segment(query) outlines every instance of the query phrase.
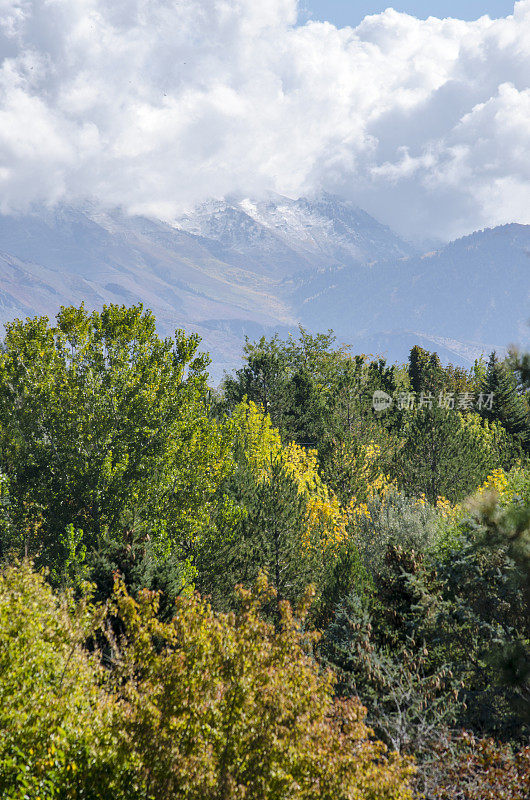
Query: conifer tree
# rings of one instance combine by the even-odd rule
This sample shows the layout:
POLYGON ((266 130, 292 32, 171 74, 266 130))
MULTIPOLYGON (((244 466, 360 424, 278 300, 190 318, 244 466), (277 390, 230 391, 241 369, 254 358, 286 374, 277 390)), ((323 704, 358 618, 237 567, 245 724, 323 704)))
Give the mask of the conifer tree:
POLYGON ((482 415, 488 420, 498 420, 509 433, 521 442, 527 453, 530 449, 530 420, 528 412, 528 406, 524 397, 518 393, 515 375, 509 370, 505 363, 499 361, 494 351, 490 357, 482 388, 484 398, 492 397, 491 409, 488 403, 484 404, 481 410, 482 415))
POLYGON ((418 393, 423 389, 424 383, 424 374, 428 364, 429 358, 428 352, 419 346, 417 345, 411 349, 409 357, 409 369, 408 369, 411 386, 413 392, 418 393))
POLYGON ((203 548, 199 558, 199 571, 203 576, 205 588, 213 594, 214 602, 221 607, 233 605, 236 597, 235 588, 240 584, 248 586, 254 583, 262 571, 266 573, 279 601, 286 599, 296 603, 308 584, 318 579, 321 550, 308 541, 308 531, 306 505, 294 479, 287 473, 279 457, 272 457, 267 466, 267 474, 264 480, 258 480, 244 453, 240 452, 236 470, 222 489, 225 499, 237 506, 227 525, 227 517, 221 518, 221 524, 203 548))
POLYGON ((480 485, 487 475, 489 469, 495 467, 495 455, 486 442, 481 442, 479 433, 466 427, 460 414, 454 411, 434 407, 419 410, 411 415, 406 432, 406 443, 396 457, 396 475, 402 487, 413 496, 424 494, 431 503, 436 503, 438 497, 445 497, 452 501, 460 500, 480 485))

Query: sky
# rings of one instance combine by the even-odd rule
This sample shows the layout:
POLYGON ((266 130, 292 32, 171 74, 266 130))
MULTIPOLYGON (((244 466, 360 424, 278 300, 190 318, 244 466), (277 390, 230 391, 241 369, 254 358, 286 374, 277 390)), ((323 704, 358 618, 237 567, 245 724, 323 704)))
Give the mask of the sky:
POLYGON ((366 15, 379 13, 384 11, 390 6, 396 10, 410 14, 423 19, 432 16, 442 18, 451 17, 469 20, 475 20, 486 14, 493 18, 504 17, 512 13, 514 0, 415 0, 376 2, 368 0, 305 0, 299 4, 302 20, 312 19, 328 21, 339 27, 358 25, 366 15))
MULTIPOLYGON (((325 3, 331 21, 318 21, 323 9, 313 0, 313 19, 293 0, 0 0, 0 211, 23 212, 38 204, 92 202, 169 220, 207 198, 231 195, 258 198, 272 191, 294 197, 328 191, 347 197, 409 239, 436 237, 447 240, 477 229, 515 221, 530 224, 530 0, 520 0, 507 16, 496 19, 421 18, 391 9, 358 20, 364 6, 357 2, 348 28, 338 2, 325 3)), ((424 0, 420 6, 438 13, 455 4, 424 0)), ((485 10, 510 5, 491 0, 480 5, 485 10)))

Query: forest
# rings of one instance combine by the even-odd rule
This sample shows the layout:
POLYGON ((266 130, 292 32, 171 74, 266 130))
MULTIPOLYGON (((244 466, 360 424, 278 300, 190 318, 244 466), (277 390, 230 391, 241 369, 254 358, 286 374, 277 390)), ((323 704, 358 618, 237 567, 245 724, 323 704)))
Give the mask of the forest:
POLYGON ((376 354, 355 354, 329 332, 246 342, 240 367, 212 389, 199 338, 181 331, 161 339, 153 314, 142 307, 109 305, 98 311, 64 306, 54 321, 39 317, 7 323, 0 353, 0 796, 5 800, 529 800, 530 791, 530 356, 514 351, 477 360, 471 369, 442 364, 436 353, 414 346, 405 364, 390 364, 376 354))

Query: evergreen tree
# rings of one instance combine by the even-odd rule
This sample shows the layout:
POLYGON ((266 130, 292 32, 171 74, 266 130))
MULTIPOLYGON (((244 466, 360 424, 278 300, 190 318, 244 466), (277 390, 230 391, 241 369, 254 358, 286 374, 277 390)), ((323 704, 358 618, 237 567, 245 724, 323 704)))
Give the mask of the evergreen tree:
POLYGON ((483 396, 485 400, 492 396, 491 409, 488 402, 484 402, 481 412, 483 417, 490 420, 498 420, 508 432, 520 442, 526 452, 530 452, 530 421, 527 400, 517 391, 517 383, 515 375, 505 363, 499 361, 494 351, 490 357, 482 388, 483 396))
POLYGON ((408 372, 411 389, 417 394, 424 392, 438 393, 442 391, 457 393, 474 391, 476 382, 473 374, 468 373, 465 369, 448 365, 443 368, 437 353, 431 353, 418 346, 415 346, 410 350, 408 372))
POLYGON ((233 606, 236 599, 235 587, 240 584, 248 586, 254 583, 261 572, 265 572, 276 593, 276 601, 287 600, 294 603, 298 600, 309 583, 319 580, 322 551, 307 540, 306 505, 293 478, 287 473, 279 457, 270 458, 265 479, 259 481, 242 451, 238 457, 237 468, 221 489, 220 494, 234 509, 232 516, 221 515, 218 526, 201 548, 198 559, 200 587, 212 594, 215 602, 219 607, 233 606))
POLYGON ((418 394, 425 388, 426 382, 426 375, 428 370, 430 359, 430 353, 417 345, 411 349, 409 356, 409 378, 412 391, 418 394))
POLYGON ((483 482, 490 470, 496 466, 496 457, 488 442, 480 440, 480 432, 466 427, 460 414, 454 411, 432 407, 418 410, 410 416, 405 432, 405 444, 397 454, 394 469, 401 486, 409 493, 416 496, 423 493, 431 503, 436 503, 438 497, 442 496, 452 501, 460 500, 483 482))

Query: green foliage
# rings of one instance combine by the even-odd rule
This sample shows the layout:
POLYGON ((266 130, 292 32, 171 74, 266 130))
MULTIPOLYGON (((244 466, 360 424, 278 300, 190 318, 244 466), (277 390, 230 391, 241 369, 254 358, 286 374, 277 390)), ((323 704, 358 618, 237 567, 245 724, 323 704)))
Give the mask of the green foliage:
POLYGON ((114 793, 114 775, 119 776, 120 765, 113 757, 112 725, 115 703, 104 688, 104 676, 94 657, 89 656, 82 645, 94 626, 90 607, 84 602, 76 606, 68 596, 56 597, 41 576, 24 563, 7 568, 0 575, 0 794, 5 800, 38 799, 45 800, 73 798, 88 800, 122 796, 114 793))
POLYGON ((382 739, 395 751, 415 755, 422 763, 429 754, 443 727, 456 722, 458 686, 449 667, 445 664, 434 669, 425 642, 415 640, 412 635, 402 642, 387 641, 369 611, 370 603, 353 593, 342 602, 326 632, 322 647, 323 660, 337 670, 339 678, 338 688, 342 696, 361 696, 368 709, 368 722, 382 739))
POLYGON ((436 353, 430 353, 417 345, 411 349, 409 356, 408 374, 411 388, 417 395, 430 392, 437 395, 441 392, 451 393, 472 392, 476 389, 476 379, 480 372, 480 366, 477 361, 475 369, 469 372, 461 368, 450 365, 443 367, 436 353))
POLYGON ((404 493, 392 489, 383 497, 375 496, 366 505, 366 513, 359 516, 350 524, 351 536, 361 556, 365 568, 373 578, 385 572, 387 554, 390 547, 401 546, 404 550, 422 553, 435 549, 442 534, 440 514, 429 504, 408 498, 404 493))
POLYGON ((125 710, 122 720, 123 749, 134 754, 138 764, 139 787, 146 798, 195 800, 248 798, 252 800, 325 799, 405 800, 412 797, 407 785, 411 767, 399 757, 386 755, 382 744, 372 741, 363 720, 363 711, 357 702, 333 704, 331 674, 321 672, 307 651, 311 641, 301 633, 302 620, 293 617, 288 603, 280 603, 281 621, 278 629, 264 622, 259 613, 260 603, 270 604, 271 590, 260 578, 257 595, 241 590, 240 610, 235 614, 217 615, 198 597, 179 600, 172 623, 162 625, 157 618, 157 597, 145 592, 136 603, 118 586, 115 609, 126 629, 120 644, 118 679, 125 710))
POLYGON ((207 517, 207 499, 216 486, 223 463, 222 444, 216 425, 209 420, 204 401, 206 390, 205 359, 196 355, 198 340, 178 332, 175 339, 161 340, 156 334, 154 317, 139 306, 128 309, 112 306, 90 314, 82 308, 62 308, 55 326, 50 326, 46 317, 8 324, 0 365, 0 397, 1 467, 9 482, 9 528, 23 534, 17 545, 18 552, 49 566, 59 581, 63 579, 86 548, 86 566, 109 555, 110 542, 116 554, 125 542, 132 546, 143 540, 150 555, 176 553, 185 561, 207 517), (74 545, 73 530, 84 532, 74 545))
MULTIPOLYGON (((530 502, 528 497, 524 498, 517 497, 508 507, 503 508, 494 494, 484 496, 471 507, 474 513, 474 523, 478 530, 479 542, 486 556, 491 558, 496 553, 502 553, 506 563, 510 565, 511 581, 518 602, 510 605, 512 625, 508 632, 512 635, 505 635, 498 640, 496 650, 498 657, 496 661, 500 668, 502 681, 513 693, 512 704, 530 729, 530 502)), ((496 621, 499 614, 496 610, 496 621)))
POLYGON ((526 400, 518 390, 516 376, 510 368, 509 362, 505 363, 498 360, 495 353, 492 352, 481 389, 485 396, 493 395, 493 402, 491 410, 485 406, 481 412, 485 418, 498 420, 526 452, 530 452, 530 420, 528 404, 526 400))
POLYGON ((86 547, 83 543, 83 531, 75 529, 72 523, 67 525, 63 535, 59 535, 59 545, 63 550, 65 554, 65 558, 60 560, 60 572, 54 572, 52 576, 53 582, 64 587, 69 586, 76 588, 80 588, 88 576, 88 571, 86 563, 86 547))
POLYGON ((454 502, 462 499, 483 482, 488 474, 498 463, 496 454, 482 428, 466 424, 458 412, 433 406, 419 409, 408 416, 403 432, 404 444, 396 456, 394 471, 401 486, 413 496, 424 494, 434 505, 441 496, 454 502))
POLYGON ((0 792, 6 800, 167 800, 177 797, 187 800, 254 798, 308 800, 318 794, 322 799, 410 800, 411 764, 385 752, 384 745, 372 739, 364 723, 364 711, 358 702, 333 703, 332 674, 321 672, 309 653, 315 637, 302 633, 308 598, 300 606, 301 617, 294 617, 287 602, 280 603, 281 620, 278 629, 264 622, 259 612, 262 602, 270 602, 272 591, 261 578, 256 593, 242 591, 238 614, 217 615, 195 594, 177 601, 171 622, 163 624, 158 615, 158 594, 144 590, 136 603, 118 580, 107 617, 104 608, 93 609, 85 602, 75 605, 69 595, 56 596, 42 578, 26 563, 5 569, 0 576, 0 792), (83 644, 98 630, 106 633, 106 671, 100 666, 97 649, 90 656, 83 644))
POLYGON ((312 336, 301 328, 299 341, 291 339, 283 342, 276 337, 267 342, 264 338, 253 344, 247 342, 245 349, 245 366, 224 381, 223 390, 226 407, 231 410, 246 397, 262 406, 284 438, 317 449, 319 462, 324 479, 344 503, 353 496, 362 495, 366 476, 363 452, 368 445, 376 443, 390 462, 391 437, 388 429, 393 421, 384 422, 375 418, 371 405, 373 392, 378 388, 393 394, 405 379, 398 368, 387 366, 382 358, 370 362, 366 356, 352 356, 348 348, 335 348, 332 332, 312 336))
POLYGON ((409 754, 417 758, 416 790, 432 800, 502 796, 516 800, 529 757, 523 746, 530 732, 530 484, 526 455, 529 431, 528 360, 515 354, 505 361, 477 362, 471 371, 442 365, 436 353, 413 347, 408 364, 392 366, 336 346, 333 333, 246 342, 244 364, 215 394, 206 385, 207 358, 197 355, 198 339, 178 331, 174 338, 159 339, 151 313, 112 305, 99 313, 64 307, 52 326, 45 317, 10 323, 0 355, 0 556, 5 566, 0 574, 0 794, 8 800, 171 800, 226 800, 327 798, 379 800, 411 797, 409 754), (421 407, 374 411, 371 399, 374 391, 423 393, 421 407), (481 411, 437 407, 439 394, 482 393, 481 411), (31 557, 45 573, 34 573, 23 557, 31 557))
POLYGON ((325 629, 330 622, 338 606, 351 594, 364 598, 371 594, 373 586, 370 574, 363 562, 358 545, 353 538, 349 538, 341 544, 335 557, 325 562, 320 595, 313 611, 313 616, 317 628, 325 629))
POLYGON ((262 464, 265 472, 262 480, 256 481, 255 474, 244 453, 240 453, 235 471, 220 488, 225 502, 230 498, 237 504, 237 512, 230 517, 218 520, 212 536, 204 541, 204 545, 198 556, 199 574, 205 589, 212 592, 217 605, 234 605, 235 587, 239 584, 252 585, 262 571, 269 576, 278 601, 285 599, 296 603, 308 584, 318 579, 322 557, 322 548, 318 542, 308 540, 307 507, 295 481, 286 470, 279 455, 270 457, 262 464))

